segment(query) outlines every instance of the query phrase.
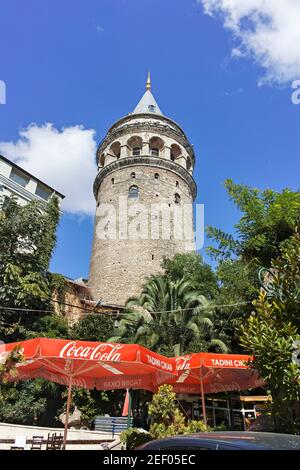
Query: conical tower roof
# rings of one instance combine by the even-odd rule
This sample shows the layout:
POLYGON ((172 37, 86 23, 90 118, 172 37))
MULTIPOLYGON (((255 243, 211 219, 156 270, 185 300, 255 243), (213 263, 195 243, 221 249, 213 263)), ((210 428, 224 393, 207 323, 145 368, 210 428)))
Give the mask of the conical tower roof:
POLYGON ((133 114, 138 114, 149 113, 163 115, 154 97, 151 92, 151 88, 150 73, 148 73, 148 77, 146 85, 146 91, 141 99, 135 108, 133 112, 133 114))

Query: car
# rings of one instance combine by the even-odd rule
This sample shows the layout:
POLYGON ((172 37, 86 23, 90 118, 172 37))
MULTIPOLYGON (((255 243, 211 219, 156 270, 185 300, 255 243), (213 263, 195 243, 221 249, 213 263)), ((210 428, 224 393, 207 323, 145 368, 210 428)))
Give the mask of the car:
POLYGON ((197 433, 189 435, 182 435, 161 439, 151 441, 136 448, 135 450, 155 451, 168 450, 198 451, 199 450, 300 450, 300 436, 285 434, 262 432, 223 431, 225 432, 209 432, 197 433))

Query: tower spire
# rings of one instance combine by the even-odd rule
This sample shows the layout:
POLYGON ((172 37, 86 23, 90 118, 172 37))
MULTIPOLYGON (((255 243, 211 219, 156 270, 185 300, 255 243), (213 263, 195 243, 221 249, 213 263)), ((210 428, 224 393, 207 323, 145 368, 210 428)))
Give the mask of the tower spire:
POLYGON ((153 113, 157 114, 162 115, 162 113, 155 99, 152 94, 151 89, 151 81, 150 72, 148 72, 148 75, 146 83, 146 90, 143 96, 138 104, 135 108, 133 112, 133 114, 153 113))
POLYGON ((150 90, 151 88, 151 83, 150 72, 148 72, 148 76, 146 84, 146 90, 150 90))

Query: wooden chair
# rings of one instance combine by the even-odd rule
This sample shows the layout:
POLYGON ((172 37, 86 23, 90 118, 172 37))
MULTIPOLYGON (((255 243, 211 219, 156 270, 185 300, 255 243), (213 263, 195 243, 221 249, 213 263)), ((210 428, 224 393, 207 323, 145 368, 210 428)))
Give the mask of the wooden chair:
POLYGON ((55 436, 54 443, 54 450, 60 450, 62 449, 63 441, 63 435, 61 434, 57 436, 55 436))
POLYGON ((43 439, 44 439, 43 436, 33 436, 32 439, 31 450, 40 450, 42 449, 43 439))
POLYGON ((57 436, 54 432, 51 436, 49 432, 48 435, 46 446, 46 450, 61 450, 63 442, 63 435, 61 434, 57 436))

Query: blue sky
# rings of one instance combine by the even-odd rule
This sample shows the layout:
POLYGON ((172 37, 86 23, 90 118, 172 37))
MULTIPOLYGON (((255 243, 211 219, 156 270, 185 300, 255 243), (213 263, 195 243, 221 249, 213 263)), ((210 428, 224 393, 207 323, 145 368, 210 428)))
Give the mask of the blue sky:
MULTIPOLYGON (((299 149, 300 105, 291 104, 291 82, 297 77, 300 61, 287 50, 286 62, 293 61, 294 71, 282 79, 275 50, 269 50, 269 63, 248 49, 246 43, 237 54, 237 41, 243 41, 244 37, 224 28, 224 22, 216 10, 211 16, 204 13, 203 6, 213 6, 214 0, 95 0, 23 0, 2 1, 0 21, 0 42, 1 46, 0 79, 5 81, 7 89, 7 103, 0 106, 0 151, 10 158, 27 158, 31 149, 27 145, 26 156, 20 145, 20 131, 33 123, 40 130, 45 123, 52 123, 52 128, 60 132, 65 128, 95 130, 84 136, 100 141, 110 125, 133 109, 144 92, 147 70, 151 71, 153 93, 163 112, 181 125, 194 146, 197 161, 194 176, 198 186, 197 202, 205 204, 205 222, 230 232, 238 218, 238 213, 228 199, 222 183, 226 178, 264 189, 268 187, 277 190, 289 187, 295 190, 299 189, 299 149), (259 85, 260 79, 268 74, 272 75, 265 84, 259 85)), ((91 203, 91 194, 74 193, 81 185, 81 177, 88 193, 86 174, 93 171, 91 160, 92 144, 86 153, 91 162, 85 168, 84 149, 74 164, 78 171, 69 185, 63 181, 69 178, 66 163, 70 158, 67 145, 51 154, 45 134, 39 132, 38 157, 40 161, 37 170, 44 180, 66 194, 67 199, 74 199, 74 206, 64 212, 58 232, 58 241, 51 269, 74 278, 88 275, 93 226, 92 208, 86 211, 86 206, 91 203), (76 210, 86 197, 87 201, 81 210, 76 210)))

